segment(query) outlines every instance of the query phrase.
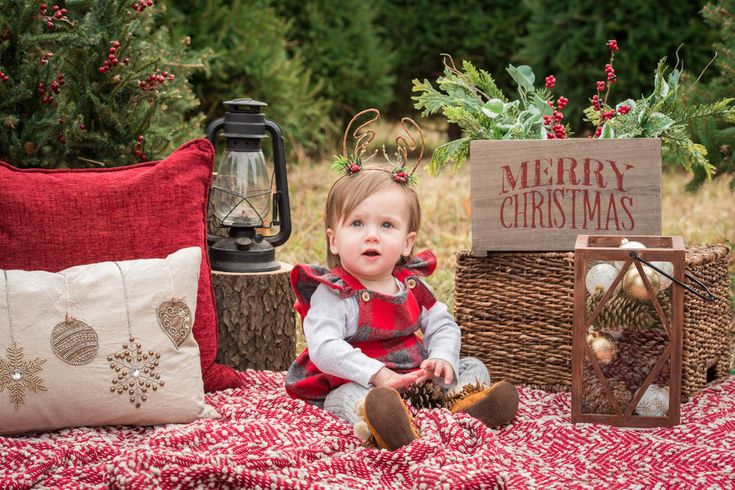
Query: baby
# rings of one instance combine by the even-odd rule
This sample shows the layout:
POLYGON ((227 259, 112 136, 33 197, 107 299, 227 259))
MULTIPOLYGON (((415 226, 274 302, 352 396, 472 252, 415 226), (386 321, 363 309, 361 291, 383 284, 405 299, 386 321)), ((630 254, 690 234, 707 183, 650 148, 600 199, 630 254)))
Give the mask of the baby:
POLYGON ((486 366, 476 358, 459 358, 461 332, 444 304, 438 301, 421 278, 430 275, 436 267, 436 257, 429 251, 412 255, 422 217, 417 194, 408 183, 413 179, 403 169, 367 168, 345 160, 345 174, 335 182, 328 194, 325 213, 328 269, 317 266, 296 265, 291 274, 291 282, 297 299, 296 308, 302 318, 307 348, 288 369, 285 388, 291 396, 317 405, 356 426, 364 419, 378 446, 392 450, 408 444, 420 436, 397 389, 416 382, 433 381, 446 391, 458 392, 463 386, 480 382, 484 389, 455 404, 453 410, 467 412, 491 427, 508 423, 517 411, 518 397, 515 387, 506 381, 491 384, 486 366))

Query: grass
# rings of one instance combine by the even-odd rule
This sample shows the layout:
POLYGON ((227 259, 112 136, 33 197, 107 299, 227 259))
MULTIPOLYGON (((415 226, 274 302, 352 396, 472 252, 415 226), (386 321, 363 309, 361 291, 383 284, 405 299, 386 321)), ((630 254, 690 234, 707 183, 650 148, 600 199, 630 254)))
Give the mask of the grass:
MULTIPOLYGON (((454 273, 457 251, 471 248, 469 204, 470 184, 468 165, 456 173, 448 172, 437 178, 429 177, 422 168, 417 189, 422 207, 422 223, 416 250, 431 248, 437 255, 439 263, 436 272, 427 280, 439 299, 451 306, 454 288, 454 273)), ((663 235, 682 235, 688 244, 727 242, 731 244, 735 243, 735 195, 728 189, 726 178, 706 183, 697 194, 689 194, 683 190, 689 176, 683 173, 666 173, 663 178, 662 199, 663 235)), ((293 231, 291 238, 278 252, 279 260, 291 263, 324 263, 326 248, 323 219, 324 203, 328 190, 337 175, 329 169, 329 163, 305 165, 290 170, 289 177, 293 231)), ((731 277, 735 277, 735 259, 731 258, 730 267, 731 277)), ((304 348, 303 340, 299 339, 298 352, 304 348)))

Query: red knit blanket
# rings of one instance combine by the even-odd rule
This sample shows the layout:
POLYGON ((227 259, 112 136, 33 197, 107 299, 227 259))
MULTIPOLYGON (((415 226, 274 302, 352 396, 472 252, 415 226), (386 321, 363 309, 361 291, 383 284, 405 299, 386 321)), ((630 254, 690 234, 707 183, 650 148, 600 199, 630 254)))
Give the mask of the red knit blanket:
POLYGON ((672 429, 621 429, 600 425, 570 424, 570 394, 553 394, 523 388, 518 416, 512 425, 494 432, 465 414, 453 416, 446 410, 422 410, 417 417, 424 437, 403 449, 393 452, 362 448, 348 424, 319 409, 289 398, 283 388, 284 374, 250 371, 243 373, 250 388, 218 392, 207 397, 223 418, 187 424, 145 427, 81 428, 29 436, 0 439, 0 488, 173 488, 190 487, 271 488, 479 488, 495 486, 514 488, 539 488, 682 487, 731 488, 735 486, 735 377, 709 388, 682 407, 682 425, 672 429))

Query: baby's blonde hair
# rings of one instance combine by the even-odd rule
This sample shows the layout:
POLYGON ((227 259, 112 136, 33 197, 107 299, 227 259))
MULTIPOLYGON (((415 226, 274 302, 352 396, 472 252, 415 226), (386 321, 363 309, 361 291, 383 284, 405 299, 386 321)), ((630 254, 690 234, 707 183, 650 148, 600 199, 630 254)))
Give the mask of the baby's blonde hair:
MULTIPOLYGON (((327 228, 336 229, 353 210, 364 200, 375 193, 395 186, 404 192, 409 210, 408 232, 418 233, 421 219, 421 211, 418 197, 415 191, 407 185, 400 184, 394 181, 391 171, 371 168, 362 170, 352 175, 343 176, 335 182, 328 194, 325 209, 325 236, 327 228)), ((341 265, 339 256, 330 252, 329 239, 327 235, 327 263, 330 268, 341 265)), ((401 257, 398 264, 403 263, 408 260, 410 257, 401 257)))

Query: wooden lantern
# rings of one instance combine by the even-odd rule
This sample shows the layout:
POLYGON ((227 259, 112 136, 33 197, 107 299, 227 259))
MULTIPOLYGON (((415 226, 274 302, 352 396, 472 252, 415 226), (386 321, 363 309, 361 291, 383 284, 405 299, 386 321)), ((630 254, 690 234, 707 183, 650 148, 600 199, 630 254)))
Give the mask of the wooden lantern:
POLYGON ((679 281, 684 281, 685 249, 682 237, 620 236, 599 236, 581 235, 577 238, 575 252, 574 311, 572 358, 572 422, 599 422, 617 426, 642 427, 673 426, 679 424, 680 416, 683 322, 683 289, 658 271, 662 271, 679 281))

